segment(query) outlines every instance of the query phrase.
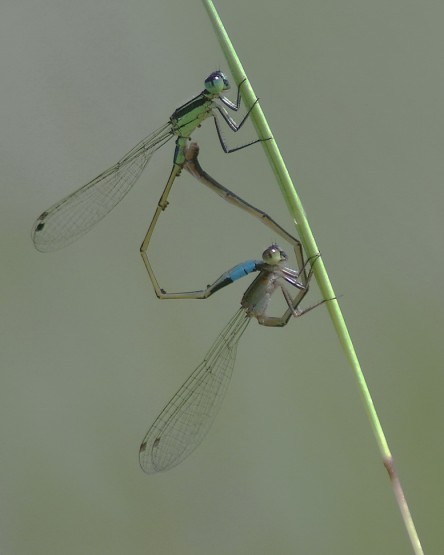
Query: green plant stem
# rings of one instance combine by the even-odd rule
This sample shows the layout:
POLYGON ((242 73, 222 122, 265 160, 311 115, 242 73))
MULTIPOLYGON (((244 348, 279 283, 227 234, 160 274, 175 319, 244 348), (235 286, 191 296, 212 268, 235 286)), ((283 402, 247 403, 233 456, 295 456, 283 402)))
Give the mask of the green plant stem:
MULTIPOLYGON (((346 357, 353 370, 382 458, 385 467, 389 475, 394 493, 415 554, 423 555, 423 551, 398 477, 393 463, 393 459, 366 382, 340 307, 336 299, 326 304, 346 357)), ((311 257, 319 252, 318 248, 301 203, 285 165, 275 140, 262 141, 263 146, 299 235, 308 256, 311 257)), ((225 56, 232 75, 238 84, 246 78, 246 74, 237 55, 219 16, 211 0, 202 0, 225 56)), ((324 264, 321 257, 314 267, 314 274, 320 289, 325 299, 333 299, 335 295, 324 264)), ((259 103, 258 103, 250 115, 258 135, 262 139, 272 138, 272 134, 259 103)), ((257 98, 247 78, 242 85, 242 96, 248 108, 252 107, 257 98)))

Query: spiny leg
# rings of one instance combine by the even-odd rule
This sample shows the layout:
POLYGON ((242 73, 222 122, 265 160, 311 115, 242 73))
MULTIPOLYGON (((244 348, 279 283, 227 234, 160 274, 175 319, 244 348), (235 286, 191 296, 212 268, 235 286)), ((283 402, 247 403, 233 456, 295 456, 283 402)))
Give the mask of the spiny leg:
POLYGON ((219 100, 226 106, 230 109, 234 111, 238 111, 240 107, 241 101, 241 89, 242 85, 246 82, 246 78, 244 78, 239 84, 237 88, 237 96, 236 103, 234 103, 228 98, 222 95, 219 96, 219 100))
MULTIPOLYGON (((259 324, 270 327, 284 327, 288 322, 292 316, 299 317, 303 315, 317 307, 332 299, 324 299, 304 309, 299 310, 289 309, 280 317, 275 317, 264 315, 258 320, 259 324), (289 316, 286 315, 289 313, 289 316)), ((297 304, 301 302, 306 293, 301 291, 301 293, 296 297, 300 297, 300 298, 297 304)))
MULTIPOLYGON (((256 100, 252 107, 248 111, 244 117, 239 124, 232 118, 229 115, 223 107, 216 105, 215 107, 219 112, 229 127, 234 133, 240 130, 253 109, 256 104, 259 100, 256 100)), ((264 140, 269 140, 272 138, 261 139, 257 139, 246 144, 237 147, 231 148, 228 147, 223 137, 219 122, 216 115, 214 113, 214 120, 217 133, 221 146, 225 153, 231 153, 240 150, 264 140)))
MULTIPOLYGON (((233 132, 237 132, 241 128, 255 106, 259 99, 256 100, 242 120, 239 124, 232 118, 229 115, 223 107, 216 104, 215 107, 219 112, 227 124, 233 132)), ((220 143, 225 153, 231 153, 242 149, 262 141, 271 139, 271 137, 264 139, 258 139, 241 146, 230 149, 225 142, 216 116, 213 112, 216 129, 220 143)), ((238 111, 241 103, 241 87, 246 81, 246 77, 238 84, 236 104, 231 101, 231 100, 224 96, 219 96, 219 100, 227 107, 233 111, 238 111)))
MULTIPOLYGON (((221 115, 227 124, 233 132, 238 132, 242 127, 259 100, 257 98, 256 100, 243 118, 239 124, 234 120, 223 107, 216 104, 215 107, 221 115)), ((216 119, 216 127, 219 125, 216 119)))
MULTIPOLYGON (((309 290, 309 283, 313 275, 313 269, 314 265, 321 255, 317 254, 307 260, 306 264, 310 264, 310 269, 307 275, 307 281, 304 288, 300 290, 293 300, 290 294, 284 285, 279 284, 289 308, 284 313, 281 317, 271 317, 264 315, 261 320, 258 320, 260 324, 267 326, 278 327, 282 327, 286 325, 292 316, 299 317, 328 301, 333 299, 324 299, 304 309, 299 309, 299 306, 309 290)), ((295 285, 292 279, 284 277, 284 280, 291 285, 295 285)))

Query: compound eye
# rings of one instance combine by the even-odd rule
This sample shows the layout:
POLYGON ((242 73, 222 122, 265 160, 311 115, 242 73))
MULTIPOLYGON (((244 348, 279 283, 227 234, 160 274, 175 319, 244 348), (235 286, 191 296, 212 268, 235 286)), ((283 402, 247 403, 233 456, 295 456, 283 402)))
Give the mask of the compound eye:
POLYGON ((281 261, 286 259, 285 253, 280 249, 277 245, 273 244, 264 251, 262 257, 264 262, 270 265, 275 265, 280 263, 281 261))
POLYGON ((214 94, 220 94, 221 92, 230 88, 229 82, 225 75, 221 72, 217 71, 218 72, 214 72, 207 77, 205 81, 205 88, 209 93, 214 94))

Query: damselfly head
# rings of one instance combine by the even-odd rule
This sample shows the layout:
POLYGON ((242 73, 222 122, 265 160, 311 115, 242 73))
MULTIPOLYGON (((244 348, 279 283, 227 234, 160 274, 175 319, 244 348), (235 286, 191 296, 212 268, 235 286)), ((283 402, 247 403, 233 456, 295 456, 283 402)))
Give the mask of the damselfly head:
POLYGON ((205 80, 205 88, 209 93, 214 94, 219 94, 223 91, 230 89, 230 84, 225 74, 220 71, 215 71, 208 76, 205 80))
POLYGON ((288 258, 285 252, 276 244, 272 244, 263 252, 262 257, 263 261, 267 264, 272 265, 276 265, 282 262, 287 260, 288 258))

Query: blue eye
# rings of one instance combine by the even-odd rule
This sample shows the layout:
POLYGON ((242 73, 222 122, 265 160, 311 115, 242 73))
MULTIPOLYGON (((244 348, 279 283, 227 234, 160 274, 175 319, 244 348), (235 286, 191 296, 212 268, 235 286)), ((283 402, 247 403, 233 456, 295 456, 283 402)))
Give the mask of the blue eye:
POLYGON ((207 77, 205 81, 205 89, 212 94, 220 94, 221 92, 230 88, 229 82, 225 75, 221 72, 217 71, 218 72, 214 72, 207 77))

